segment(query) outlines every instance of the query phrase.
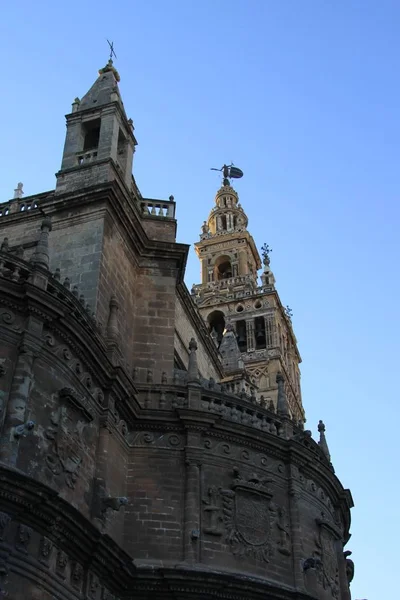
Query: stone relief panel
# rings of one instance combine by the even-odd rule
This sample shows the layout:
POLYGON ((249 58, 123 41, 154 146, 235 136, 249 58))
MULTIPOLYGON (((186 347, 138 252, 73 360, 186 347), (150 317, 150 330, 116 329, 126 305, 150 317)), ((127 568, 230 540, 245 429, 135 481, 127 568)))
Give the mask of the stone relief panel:
POLYGON ((273 551, 273 545, 271 539, 271 513, 272 509, 271 502, 273 492, 267 485, 273 481, 269 478, 261 479, 255 474, 248 476, 242 476, 239 471, 235 469, 233 482, 230 489, 221 489, 220 493, 222 497, 223 513, 223 520, 226 533, 226 539, 233 554, 238 556, 249 555, 261 561, 269 562, 273 551))
POLYGON ((20 332, 23 326, 25 318, 21 315, 15 313, 10 307, 0 306, 0 328, 3 327, 11 330, 15 332, 20 332))
POLYGON ((203 525, 202 529, 204 534, 224 539, 233 555, 238 557, 251 556, 259 561, 268 562, 276 551, 287 556, 291 555, 290 526, 287 508, 273 501, 273 490, 271 485, 275 480, 269 476, 261 476, 256 473, 246 473, 234 467, 233 474, 233 479, 230 486, 225 488, 214 485, 205 488, 202 500, 203 509, 202 520, 203 525))
POLYGON ((185 436, 177 432, 165 431, 133 431, 128 436, 128 442, 131 447, 148 447, 172 449, 183 449, 185 445, 185 436))
POLYGON ((44 432, 44 436, 47 441, 47 451, 45 457, 45 462, 47 469, 59 483, 61 488, 64 484, 73 490, 83 466, 87 469, 94 460, 93 452, 91 448, 96 432, 93 424, 94 414, 86 401, 78 401, 77 395, 70 388, 63 388, 59 393, 59 404, 50 414, 49 423, 44 432))
MULTIPOLYGON (((8 513, 0 512, 0 541, 2 556, 0 560, 0 596, 15 598, 26 597, 38 599, 52 598, 59 588, 60 583, 68 586, 79 598, 83 593, 88 600, 118 600, 118 597, 111 593, 97 575, 87 571, 81 563, 55 544, 54 542, 31 527, 13 520, 8 513), (45 568, 47 572, 46 581, 46 591, 37 581, 35 574, 35 561, 39 561, 41 570, 45 568), (54 583, 54 593, 48 591, 54 583), (29 563, 29 568, 24 568, 24 562, 29 563)), ((39 580, 43 578, 42 570, 39 580)))
POLYGON ((232 459, 235 463, 239 463, 267 471, 271 473, 278 474, 278 476, 284 476, 285 472, 285 465, 275 457, 267 456, 263 448, 257 450, 255 445, 244 447, 237 443, 228 436, 220 436, 224 439, 212 438, 205 438, 202 444, 204 449, 209 452, 212 456, 232 459))

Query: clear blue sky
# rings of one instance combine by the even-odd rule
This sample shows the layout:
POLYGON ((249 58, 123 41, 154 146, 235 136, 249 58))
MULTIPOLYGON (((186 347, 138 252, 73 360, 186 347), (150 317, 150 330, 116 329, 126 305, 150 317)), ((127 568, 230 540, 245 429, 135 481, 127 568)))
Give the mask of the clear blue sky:
MULTIPOLYGON (((17 181, 23 181, 27 195, 53 188, 60 163, 65 131, 64 118, 74 98, 85 93, 108 58, 105 38, 114 39, 123 97, 128 114, 134 120, 138 145, 133 172, 144 196, 165 198, 174 193, 179 221, 178 241, 192 243, 198 239, 201 224, 211 208, 220 180, 210 169, 232 160, 246 174, 236 185, 258 247, 267 242, 273 247, 272 264, 282 301, 292 307, 294 325, 302 357, 302 386, 309 427, 315 432, 319 417, 325 420, 333 464, 344 485, 351 488, 355 502, 351 542, 357 572, 352 588, 353 600, 394 598, 398 589, 399 489, 398 459, 399 393, 399 311, 395 304, 399 296, 399 63, 400 2, 392 0, 165 0, 66 3, 17 1, 3 3, 0 30, 2 65, 0 104, 1 159, 0 202, 10 198, 17 181)), ((187 273, 187 285, 199 281, 199 266, 192 250, 187 273)))

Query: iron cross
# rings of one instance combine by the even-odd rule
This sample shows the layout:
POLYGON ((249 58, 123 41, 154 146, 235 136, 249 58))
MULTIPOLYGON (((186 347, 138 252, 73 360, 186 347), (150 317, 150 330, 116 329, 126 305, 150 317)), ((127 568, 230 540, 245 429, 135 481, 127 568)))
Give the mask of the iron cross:
POLYGON ((110 53, 109 60, 113 61, 112 60, 113 55, 117 60, 117 56, 114 50, 114 46, 113 42, 110 42, 107 38, 107 42, 110 48, 110 53))

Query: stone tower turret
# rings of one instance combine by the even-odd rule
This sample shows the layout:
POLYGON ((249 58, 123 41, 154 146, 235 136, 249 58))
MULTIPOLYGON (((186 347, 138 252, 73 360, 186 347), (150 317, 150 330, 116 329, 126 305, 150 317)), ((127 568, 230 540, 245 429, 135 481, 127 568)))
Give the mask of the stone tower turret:
POLYGON ((259 401, 263 398, 267 404, 277 405, 278 395, 277 374, 282 373, 291 414, 296 420, 304 421, 304 413, 301 399, 299 362, 301 362, 289 312, 283 307, 275 287, 275 278, 270 267, 269 246, 263 246, 263 271, 260 284, 257 271, 262 267, 261 259, 253 238, 247 229, 248 219, 240 203, 238 194, 231 185, 229 179, 224 178, 223 185, 216 193, 215 206, 203 224, 199 242, 194 246, 201 263, 201 284, 193 286, 194 299, 218 346, 221 342, 227 319, 231 322, 235 330, 237 341, 246 370, 258 392, 259 401))
POLYGON ((99 70, 99 77, 82 99, 76 98, 72 105, 72 112, 66 116, 67 124, 67 131, 60 171, 57 174, 56 193, 69 192, 116 179, 122 180, 130 190, 132 183, 132 170, 133 156, 137 142, 133 133, 134 127, 131 119, 127 118, 118 85, 120 77, 110 58, 106 66, 99 70))

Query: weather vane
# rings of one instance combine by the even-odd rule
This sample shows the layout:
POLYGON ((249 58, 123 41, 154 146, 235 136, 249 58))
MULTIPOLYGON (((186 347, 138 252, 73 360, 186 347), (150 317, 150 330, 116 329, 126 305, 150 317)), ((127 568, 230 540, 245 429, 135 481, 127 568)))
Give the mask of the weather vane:
POLYGON ((264 260, 264 264, 270 264, 270 260, 269 255, 272 251, 272 249, 268 244, 264 243, 264 244, 261 248, 262 255, 264 260))
POLYGON ((223 173, 223 186, 228 185, 230 184, 229 179, 236 178, 240 178, 244 175, 243 174, 242 170, 236 167, 235 167, 232 162, 229 166, 225 164, 224 163, 223 167, 219 169, 215 168, 211 168, 211 170, 213 170, 218 171, 223 173))
POLYGON ((107 42, 110 48, 110 53, 109 60, 112 61, 112 57, 114 56, 116 60, 117 58, 117 56, 114 50, 114 43, 109 41, 107 38, 107 42))

